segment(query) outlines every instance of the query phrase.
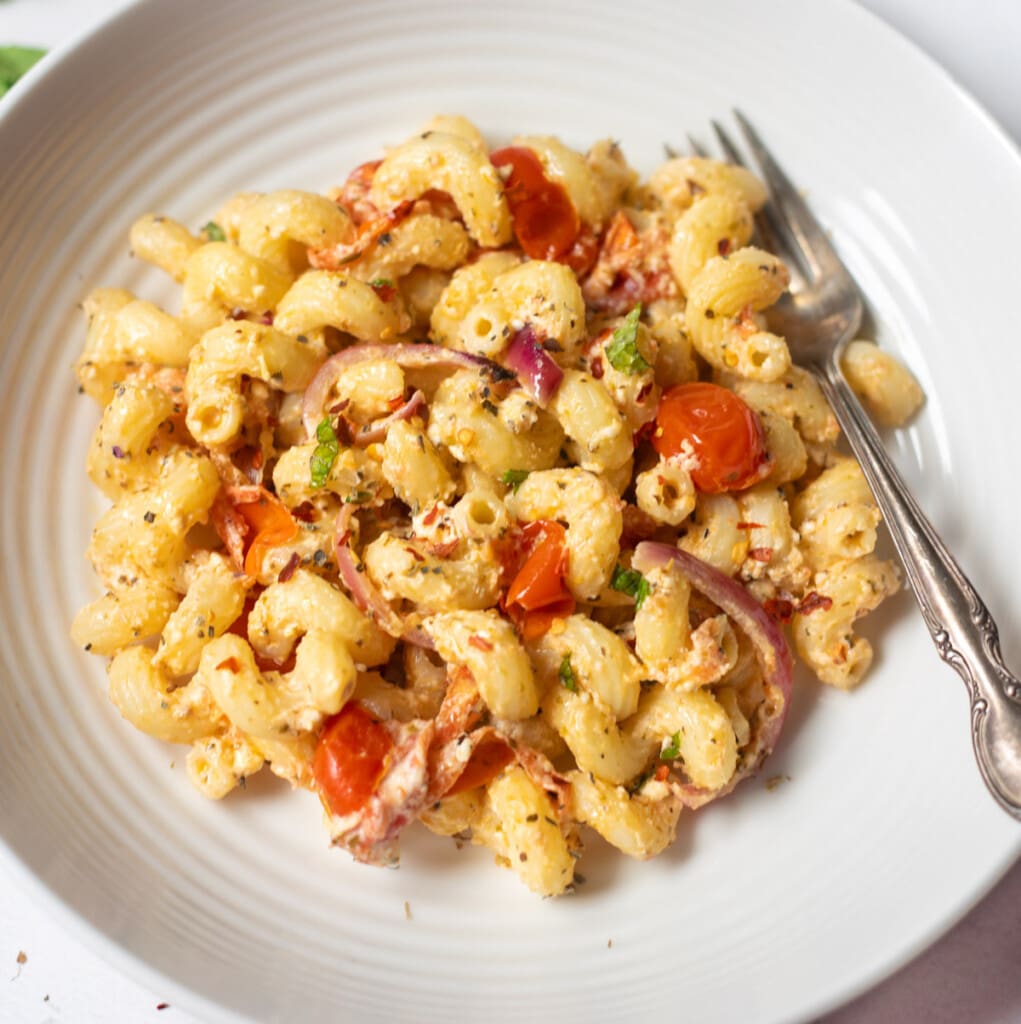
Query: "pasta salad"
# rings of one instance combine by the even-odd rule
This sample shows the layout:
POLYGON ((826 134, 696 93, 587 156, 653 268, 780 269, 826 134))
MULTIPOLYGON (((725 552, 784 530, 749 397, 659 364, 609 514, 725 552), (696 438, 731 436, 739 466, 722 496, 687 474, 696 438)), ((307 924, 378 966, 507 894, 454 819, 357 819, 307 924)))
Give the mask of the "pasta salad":
MULTIPOLYGON (((613 141, 579 152, 548 136, 523 136, 494 151, 466 118, 443 115, 324 195, 290 190, 234 196, 197 232, 165 216, 145 215, 131 227, 131 250, 181 284, 180 309, 172 313, 119 288, 89 294, 87 343, 76 367, 81 388, 103 409, 86 461, 90 477, 112 503, 94 530, 88 552, 105 592, 76 615, 71 634, 82 647, 109 660, 109 698, 131 725, 166 742, 188 745, 187 773, 204 796, 222 798, 264 767, 321 800, 330 839, 364 863, 396 864, 400 832, 416 820, 436 833, 484 844, 534 892, 553 897, 572 889, 585 826, 630 857, 651 858, 672 843, 680 815, 725 795, 759 768, 779 738, 793 690, 788 631, 801 661, 824 683, 849 689, 867 673, 873 650, 852 624, 899 588, 898 568, 874 554, 879 514, 858 464, 838 450, 838 425, 812 375, 796 366, 763 315, 789 284, 782 261, 753 244, 753 215, 767 196, 746 169, 699 157, 671 158, 642 181, 613 141)), ((844 356, 847 377, 886 424, 904 423, 923 399, 910 371, 869 341, 856 341, 844 356)))

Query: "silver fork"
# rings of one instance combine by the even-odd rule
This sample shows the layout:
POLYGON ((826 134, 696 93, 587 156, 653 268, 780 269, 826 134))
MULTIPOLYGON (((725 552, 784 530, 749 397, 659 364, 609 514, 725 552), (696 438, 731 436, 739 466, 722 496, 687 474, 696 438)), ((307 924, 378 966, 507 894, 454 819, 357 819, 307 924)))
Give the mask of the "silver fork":
MULTIPOLYGON (((786 261, 792 272, 792 289, 768 312, 772 326, 787 339, 794 361, 816 375, 868 480, 883 515, 939 655, 961 675, 969 691, 974 750, 983 779, 996 800, 1010 814, 1021 821, 1021 681, 1007 669, 1001 656, 998 629, 983 601, 913 497, 840 369, 840 354, 862 324, 863 304, 857 285, 837 255, 820 224, 747 120, 736 110, 735 117, 772 196, 756 220, 762 243, 786 261)), ((739 152, 722 127, 714 120, 713 127, 726 156, 736 164, 743 164, 739 152)), ((696 153, 703 151, 692 141, 696 153)))

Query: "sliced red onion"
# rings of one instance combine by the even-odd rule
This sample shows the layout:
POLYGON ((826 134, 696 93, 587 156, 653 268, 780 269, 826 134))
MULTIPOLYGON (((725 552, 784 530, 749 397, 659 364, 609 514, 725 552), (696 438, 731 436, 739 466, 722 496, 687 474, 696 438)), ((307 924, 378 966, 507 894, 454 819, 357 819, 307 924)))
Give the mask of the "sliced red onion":
POLYGON ((362 447, 384 440, 391 425, 397 421, 409 419, 425 404, 425 396, 421 391, 415 390, 410 399, 388 416, 363 427, 353 432, 352 440, 355 445, 362 447))
POLYGON ((523 387, 540 406, 545 407, 559 386, 563 377, 563 371, 547 353, 530 325, 526 325, 515 334, 504 355, 504 359, 508 367, 514 371, 523 387))
POLYGON ((790 704, 793 682, 793 662, 787 642, 779 626, 743 586, 701 560, 678 548, 656 542, 642 542, 635 549, 632 566, 643 574, 674 561, 692 585, 712 601, 738 625, 752 643, 762 672, 768 699, 757 738, 757 749, 725 787, 712 793, 688 786, 683 800, 690 806, 696 806, 728 793, 741 779, 754 772, 773 749, 780 735, 790 704))
POLYGON ((508 379, 512 376, 507 370, 486 358, 429 343, 417 344, 400 343, 394 344, 366 343, 351 346, 328 358, 321 366, 304 392, 302 407, 303 422, 309 438, 315 437, 316 428, 323 417, 323 410, 326 398, 342 371, 349 367, 368 360, 390 360, 407 369, 419 369, 429 367, 449 367, 453 369, 468 369, 487 371, 495 381, 508 379))
POLYGON ((350 528, 354 510, 354 505, 344 504, 338 514, 335 527, 334 544, 334 553, 340 577, 347 587, 355 604, 368 615, 388 634, 417 646, 433 649, 434 644, 431 638, 420 629, 406 626, 375 586, 366 572, 359 570, 358 561, 350 545, 350 528))

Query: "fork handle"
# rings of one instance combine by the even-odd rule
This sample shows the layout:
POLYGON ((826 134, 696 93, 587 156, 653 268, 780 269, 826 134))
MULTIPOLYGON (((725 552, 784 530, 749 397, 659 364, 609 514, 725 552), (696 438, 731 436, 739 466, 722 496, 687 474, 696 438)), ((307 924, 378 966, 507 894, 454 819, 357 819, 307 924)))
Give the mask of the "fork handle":
POLYGON ((998 629, 987 607, 916 502, 885 449, 875 428, 845 379, 838 363, 842 345, 815 372, 874 493, 939 655, 959 673, 969 690, 974 751, 985 783, 1002 808, 1021 821, 1021 681, 1007 669, 1001 654, 998 629))

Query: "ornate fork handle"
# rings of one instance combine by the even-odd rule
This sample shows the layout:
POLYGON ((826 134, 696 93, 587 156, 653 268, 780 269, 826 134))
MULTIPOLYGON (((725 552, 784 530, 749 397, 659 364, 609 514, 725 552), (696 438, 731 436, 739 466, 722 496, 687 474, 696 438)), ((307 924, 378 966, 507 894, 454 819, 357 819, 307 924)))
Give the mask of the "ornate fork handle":
POLYGON ((1021 821, 1021 681, 1008 670, 1001 656, 997 626, 984 603, 919 506, 887 454, 877 432, 839 369, 840 345, 828 358, 813 367, 872 489, 899 554, 929 630, 940 656, 960 674, 970 691, 973 747, 986 785, 1007 812, 1021 821))

